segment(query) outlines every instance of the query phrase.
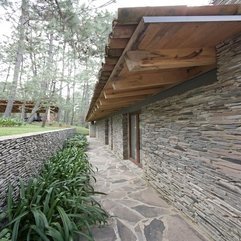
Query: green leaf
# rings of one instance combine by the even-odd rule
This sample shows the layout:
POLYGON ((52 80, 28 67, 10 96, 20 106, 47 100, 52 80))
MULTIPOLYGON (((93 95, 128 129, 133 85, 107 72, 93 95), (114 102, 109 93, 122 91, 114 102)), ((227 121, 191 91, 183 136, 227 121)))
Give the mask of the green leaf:
POLYGON ((40 230, 42 229, 40 229, 35 225, 31 225, 31 229, 35 231, 43 241, 50 241, 46 235, 40 230))

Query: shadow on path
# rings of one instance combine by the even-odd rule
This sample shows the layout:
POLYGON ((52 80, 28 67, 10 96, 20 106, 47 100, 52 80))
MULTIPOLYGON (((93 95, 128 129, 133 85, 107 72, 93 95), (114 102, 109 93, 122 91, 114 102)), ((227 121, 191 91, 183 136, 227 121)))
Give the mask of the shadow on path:
POLYGON ((91 138, 90 141, 88 153, 91 163, 98 168, 96 175, 97 182, 95 186, 96 191, 104 192, 108 195, 97 197, 104 208, 112 217, 109 221, 109 225, 102 228, 93 228, 93 232, 95 241, 183 241, 205 241, 207 240, 185 221, 177 210, 165 202, 155 190, 151 187, 141 178, 142 174, 142 170, 129 161, 122 161, 115 157, 107 147, 103 145, 96 139, 91 138))

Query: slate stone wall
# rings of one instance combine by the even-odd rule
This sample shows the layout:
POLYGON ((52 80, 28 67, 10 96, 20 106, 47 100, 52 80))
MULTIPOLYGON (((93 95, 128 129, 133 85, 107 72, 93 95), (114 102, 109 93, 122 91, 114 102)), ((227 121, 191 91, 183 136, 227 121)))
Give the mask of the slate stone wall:
POLYGON ((240 4, 241 2, 241 0, 213 0, 212 3, 212 4, 217 5, 234 4, 240 4))
POLYGON ((101 121, 97 121, 96 124, 96 137, 100 140, 101 140, 102 143, 105 143, 105 120, 99 120, 101 121))
POLYGON ((66 139, 74 134, 75 129, 66 129, 60 130, 47 132, 38 134, 29 134, 14 136, 4 137, 0 138, 0 207, 4 206, 6 196, 6 192, 9 184, 12 184, 16 194, 17 194, 19 182, 19 178, 25 181, 37 174, 43 165, 45 161, 51 157, 55 152, 62 148, 63 144, 66 139))
POLYGON ((163 196, 194 221, 215 241, 241 241, 241 236, 241 37, 217 47, 218 69, 217 77, 218 81, 211 85, 200 87, 179 95, 165 99, 142 108, 140 118, 142 138, 141 142, 141 154, 143 167, 147 179, 163 196))
POLYGON ((112 117, 113 135, 113 151, 119 158, 123 159, 123 133, 124 129, 123 128, 123 116, 121 115, 116 115, 112 117))
POLYGON ((109 119, 101 120, 96 122, 97 132, 97 138, 103 143, 108 144, 110 148, 119 158, 123 159, 127 159, 128 157, 128 118, 127 114, 120 114, 110 117, 109 119), (107 142, 107 138, 108 136, 108 140, 107 142))

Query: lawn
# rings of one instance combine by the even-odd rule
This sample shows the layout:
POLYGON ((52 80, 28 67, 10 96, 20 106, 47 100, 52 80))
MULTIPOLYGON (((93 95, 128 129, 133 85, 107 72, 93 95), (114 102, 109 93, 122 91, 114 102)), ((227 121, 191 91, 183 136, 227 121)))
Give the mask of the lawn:
MULTIPOLYGON (((37 132, 41 132, 54 130, 68 128, 67 127, 51 126, 47 126, 43 128, 39 125, 35 124, 25 124, 27 125, 12 127, 0 127, 0 136, 5 136, 21 134, 37 132)), ((81 134, 88 135, 89 131, 88 129, 83 127, 77 126, 73 126, 73 128, 76 128, 77 133, 81 134)), ((69 129, 71 126, 68 126, 69 129)))
POLYGON ((19 134, 29 133, 36 132, 40 132, 53 130, 62 129, 61 127, 57 127, 47 126, 43 128, 40 126, 36 125, 32 125, 26 124, 26 125, 15 127, 0 127, 0 136, 5 136, 19 134))
POLYGON ((75 129, 76 127, 76 132, 80 134, 87 135, 89 134, 89 129, 88 129, 84 127, 78 126, 74 126, 75 129))

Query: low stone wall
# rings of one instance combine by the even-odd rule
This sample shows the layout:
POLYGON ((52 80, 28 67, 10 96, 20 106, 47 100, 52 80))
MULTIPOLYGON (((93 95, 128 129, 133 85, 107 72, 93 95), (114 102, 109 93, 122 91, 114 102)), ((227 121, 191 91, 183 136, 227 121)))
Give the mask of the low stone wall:
POLYGON ((12 185, 16 193, 17 193, 19 183, 19 179, 26 181, 31 177, 37 174, 43 165, 45 161, 51 157, 55 153, 62 148, 65 140, 70 137, 75 133, 75 129, 65 129, 59 130, 46 132, 4 137, 0 138, 0 207, 4 206, 6 196, 6 192, 10 183, 12 185))

